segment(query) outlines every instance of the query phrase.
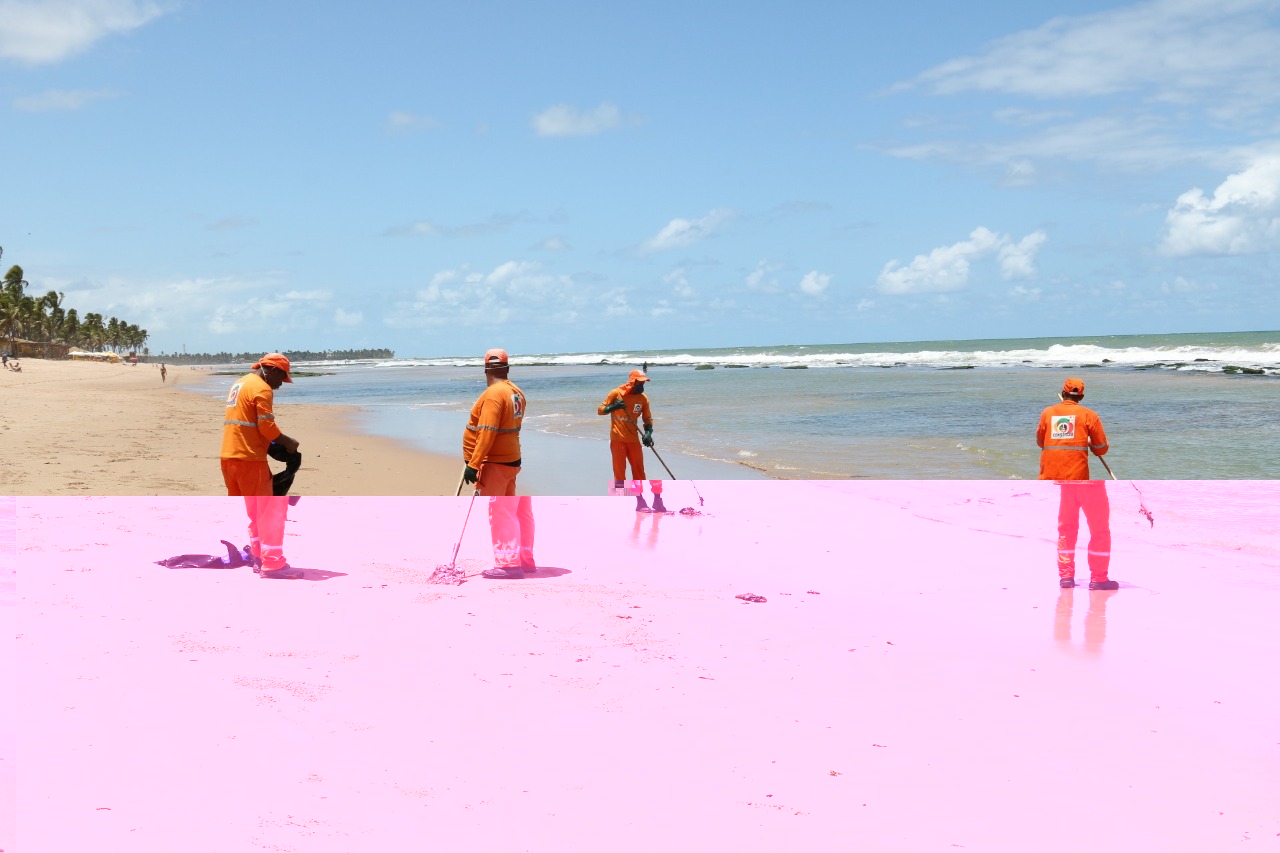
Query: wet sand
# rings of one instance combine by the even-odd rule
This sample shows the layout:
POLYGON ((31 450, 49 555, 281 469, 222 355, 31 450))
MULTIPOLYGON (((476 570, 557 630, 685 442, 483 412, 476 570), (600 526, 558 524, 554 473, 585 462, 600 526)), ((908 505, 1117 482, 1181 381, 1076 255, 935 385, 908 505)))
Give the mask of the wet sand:
MULTIPOLYGON (((540 572, 529 580, 427 585, 433 566, 449 559, 467 508, 466 498, 306 498, 291 513, 285 553, 306 579, 261 581, 247 570, 169 570, 149 561, 186 552, 217 553, 217 539, 243 537, 240 502, 223 498, 21 498, 20 850, 357 851, 466 850, 1217 850, 1279 834, 1280 723, 1270 664, 1280 652, 1274 617, 1280 598, 1280 547, 1270 529, 1161 529, 1179 516, 1176 489, 1162 493, 1156 528, 1113 503, 1115 593, 1057 589, 1054 559, 1057 488, 1043 483, 911 483, 717 482, 700 484, 707 516, 637 516, 626 498, 535 498, 540 572)), ((462 543, 461 562, 472 574, 490 564, 484 503, 479 500, 462 543)), ((698 505, 692 492, 674 491, 672 506, 698 505)))

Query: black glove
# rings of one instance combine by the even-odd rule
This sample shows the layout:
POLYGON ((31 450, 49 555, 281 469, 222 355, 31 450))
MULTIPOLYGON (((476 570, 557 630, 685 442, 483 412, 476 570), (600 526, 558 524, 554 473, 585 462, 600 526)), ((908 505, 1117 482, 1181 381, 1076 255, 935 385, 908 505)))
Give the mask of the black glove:
POLYGON ((642 439, 642 445, 649 447, 654 447, 653 430, 652 426, 646 426, 644 432, 642 439))
POLYGON ((624 408, 624 403, 620 401, 616 401, 613 403, 603 407, 603 413, 609 413, 618 409, 624 408))
POLYGON ((467 465, 464 472, 463 479, 465 484, 475 484, 478 478, 478 469, 472 467, 467 465))

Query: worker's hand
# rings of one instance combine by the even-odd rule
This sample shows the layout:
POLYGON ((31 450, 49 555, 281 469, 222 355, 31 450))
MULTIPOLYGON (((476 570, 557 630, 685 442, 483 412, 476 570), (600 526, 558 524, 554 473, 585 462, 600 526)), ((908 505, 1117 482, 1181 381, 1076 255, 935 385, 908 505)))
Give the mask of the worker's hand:
POLYGON ((478 469, 472 467, 467 465, 464 472, 463 479, 465 484, 475 484, 478 478, 478 469))
POLYGON ((281 435, 276 441, 285 451, 292 454, 298 452, 299 442, 296 440, 287 436, 281 435))
POLYGON ((644 446, 650 447, 654 447, 653 430, 652 426, 645 427, 645 429, 642 438, 642 442, 644 446))
POLYGON ((619 409, 624 408, 624 403, 620 401, 614 401, 616 402, 603 407, 602 411, 606 414, 619 409))

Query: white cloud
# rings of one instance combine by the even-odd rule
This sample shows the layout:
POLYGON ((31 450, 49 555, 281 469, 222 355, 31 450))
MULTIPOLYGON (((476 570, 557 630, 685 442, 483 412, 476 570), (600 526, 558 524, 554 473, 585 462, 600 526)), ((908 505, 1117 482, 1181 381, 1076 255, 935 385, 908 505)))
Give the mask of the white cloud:
POLYGON ((685 269, 682 267, 674 270, 662 277, 663 281, 671 286, 674 295, 681 299, 688 300, 694 299, 697 293, 688 280, 685 269))
POLYGON ((593 135, 622 126, 623 118, 617 106, 608 102, 603 102, 599 106, 585 111, 568 104, 557 104, 534 116, 532 125, 537 134, 544 137, 559 137, 593 135))
POLYGON ((508 261, 501 264, 485 277, 486 284, 501 284, 536 271, 540 266, 537 262, 529 261, 508 261))
POLYGON ((0 58, 14 60, 28 64, 54 63, 83 52, 99 40, 109 35, 126 33, 142 26, 170 11, 170 5, 140 0, 0 0, 0 58))
POLYGON ((1036 275, 1035 258, 1040 248, 1047 238, 1043 231, 1035 231, 1016 243, 1009 241, 1002 244, 997 255, 1004 279, 1029 278, 1036 275))
POLYGON ((969 239, 947 246, 935 248, 927 255, 918 255, 904 267, 896 258, 885 265, 877 280, 878 291, 888 294, 939 293, 961 290, 968 286, 972 263, 996 254, 1004 278, 1029 277, 1035 275, 1034 258, 1046 238, 1043 232, 1034 232, 1015 243, 1009 235, 998 234, 979 226, 969 235, 969 239))
POLYGON ((407 132, 434 129, 440 126, 439 121, 433 117, 400 111, 393 111, 388 118, 388 128, 395 132, 407 132))
POLYGON ((541 248, 546 250, 555 252, 566 251, 570 249, 569 243, 563 238, 559 236, 553 236, 548 238, 541 244, 541 248))
POLYGON ((1204 163, 1219 155, 1215 151, 1188 145, 1172 133, 1173 127, 1167 118, 1148 113, 1127 112, 1122 115, 1097 115, 1046 126, 1031 135, 996 141, 935 140, 921 143, 893 146, 885 150, 892 156, 920 161, 939 160, 1001 171, 1004 185, 1024 186, 1034 182, 1043 170, 1059 171, 1073 163, 1094 162, 1114 169, 1140 173, 1181 165, 1204 163))
POLYGON ((620 290, 615 290, 607 294, 607 299, 605 307, 605 315, 611 317, 624 317, 633 315, 635 313, 629 304, 627 299, 625 293, 620 290))
POLYGON ((342 326, 352 326, 359 325, 363 320, 363 313, 360 311, 353 311, 349 312, 340 308, 335 310, 333 317, 335 324, 342 326))
POLYGON ((1028 288, 1021 285, 1017 285, 1009 290, 1010 295, 1016 298, 1028 301, 1037 301, 1040 297, 1042 292, 1040 288, 1028 288))
POLYGON ((642 244, 642 251, 649 252, 689 246, 715 234, 732 215, 732 211, 716 208, 700 219, 690 220, 678 218, 673 219, 654 236, 642 244))
POLYGON ((832 276, 828 274, 824 274, 815 270, 807 273, 802 279, 799 286, 801 291, 806 294, 812 296, 816 296, 821 294, 825 291, 829 284, 832 276))
POLYGON ((116 92, 106 89, 99 90, 49 90, 36 95, 14 98, 13 105, 15 109, 28 112, 67 111, 77 110, 94 101, 118 97, 116 92))
POLYGON ((748 290, 760 292, 777 292, 781 290, 780 283, 774 274, 781 269, 781 265, 771 263, 766 259, 759 261, 755 269, 745 277, 745 283, 748 290))
POLYGON ((1280 247, 1280 156, 1272 154, 1256 158, 1246 169, 1228 176, 1209 197, 1197 187, 1182 194, 1166 216, 1166 232, 1160 248, 1167 254, 1178 256, 1203 254, 1212 255, 1232 255, 1256 253, 1280 247))
POLYGON ((658 300, 657 304, 650 311, 650 316, 657 318, 675 313, 675 309, 671 308, 667 300, 658 300))
POLYGON ((1271 22, 1277 5, 1271 0, 1152 0, 1088 15, 1055 17, 1038 27, 995 40, 978 55, 954 59, 929 70, 896 89, 919 87, 940 94, 984 91, 1048 98, 1103 96, 1145 90, 1153 100, 1181 104, 1215 91, 1220 100, 1273 101, 1280 90, 1280 32, 1271 22))
POLYGON ((857 303, 856 309, 860 312, 865 312, 875 307, 875 300, 864 298, 857 303))
POLYGON ((503 323, 517 316, 543 323, 573 323, 580 313, 589 316, 622 316, 631 312, 624 290, 618 289, 601 294, 581 285, 568 275, 543 272, 536 261, 511 260, 498 265, 488 272, 473 271, 468 265, 436 272, 425 287, 400 304, 383 319, 387 326, 405 328, 455 326, 461 324, 485 327, 503 323))

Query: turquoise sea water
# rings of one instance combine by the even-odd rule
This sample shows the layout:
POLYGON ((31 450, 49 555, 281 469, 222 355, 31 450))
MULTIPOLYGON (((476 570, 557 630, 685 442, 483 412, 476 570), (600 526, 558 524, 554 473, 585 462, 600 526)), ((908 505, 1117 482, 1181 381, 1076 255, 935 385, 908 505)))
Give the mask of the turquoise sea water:
MULTIPOLYGON (((647 362, 659 450, 721 462, 713 476, 734 477, 736 472, 785 478, 968 479, 1036 478, 1039 461, 1034 435, 1039 412, 1052 402, 1068 374, 1086 380, 1086 404, 1100 413, 1113 447, 1107 459, 1119 477, 1127 479, 1280 479, 1280 331, 1095 338, 915 342, 634 352, 512 355, 512 377, 530 399, 526 427, 532 439, 576 440, 590 494, 608 473, 607 419, 596 416, 596 407, 632 368, 647 362)), ((477 356, 327 364, 333 375, 300 379, 280 392, 282 401, 358 405, 368 409, 370 430, 408 440, 426 449, 457 455, 464 414, 484 385, 477 356)), ((220 393, 226 377, 215 377, 207 392, 220 393)), ((1095 460, 1093 477, 1108 476, 1095 460)))

